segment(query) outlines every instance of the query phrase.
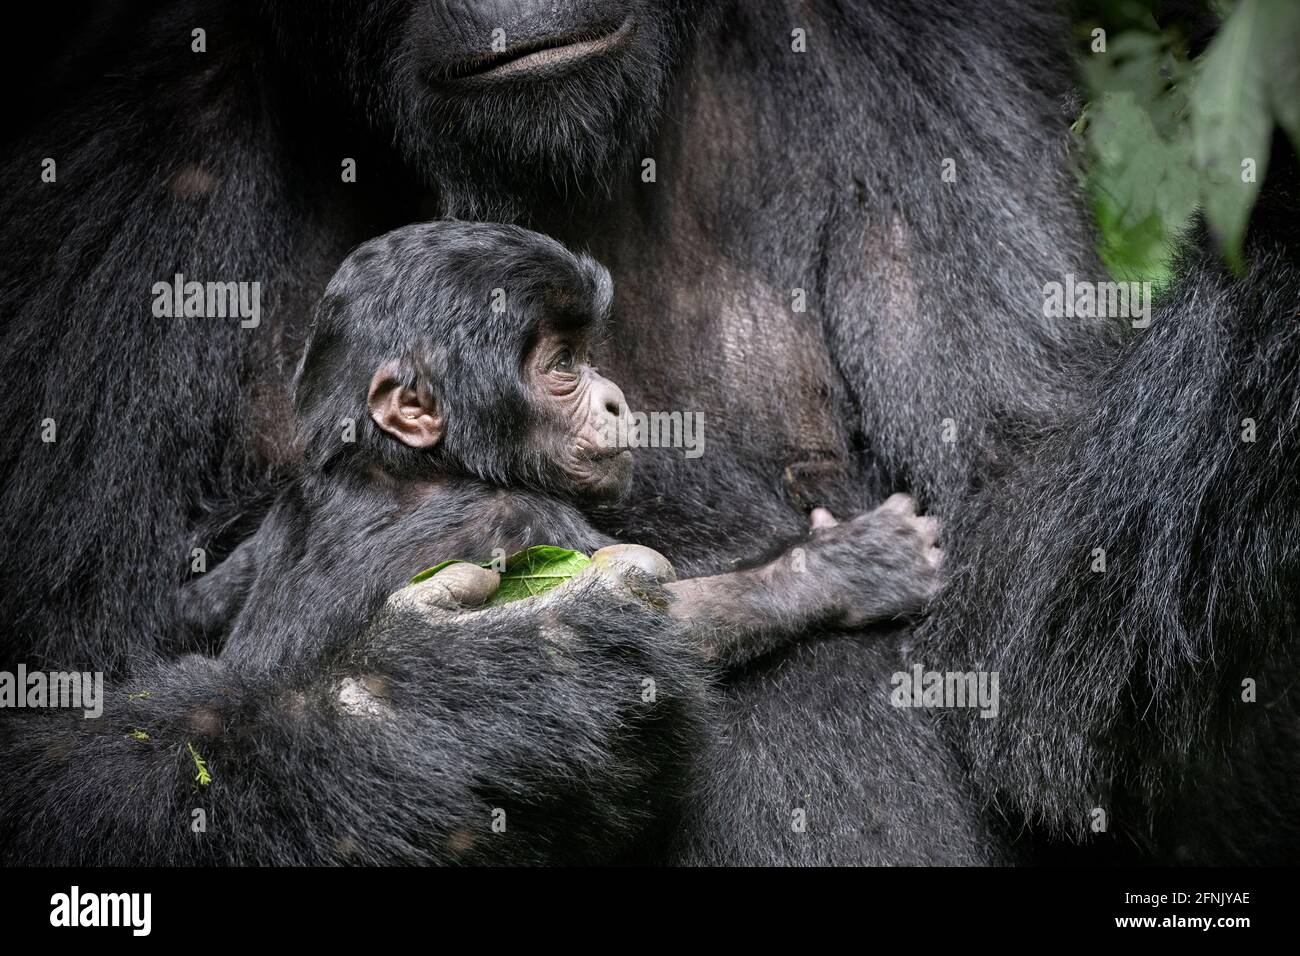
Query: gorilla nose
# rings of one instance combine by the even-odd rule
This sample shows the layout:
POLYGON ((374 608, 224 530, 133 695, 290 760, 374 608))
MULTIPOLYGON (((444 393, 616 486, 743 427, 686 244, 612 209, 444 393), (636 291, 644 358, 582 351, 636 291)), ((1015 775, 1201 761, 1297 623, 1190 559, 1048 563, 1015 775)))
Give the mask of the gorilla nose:
POLYGON ((624 395, 618 385, 607 379, 599 381, 597 389, 597 398, 606 413, 617 418, 624 414, 626 403, 624 395))
POLYGON ((607 448, 621 448, 626 440, 625 435, 628 419, 628 413, 625 398, 620 388, 614 383, 599 377, 595 383, 590 407, 598 422, 597 428, 601 435, 601 444, 607 448))

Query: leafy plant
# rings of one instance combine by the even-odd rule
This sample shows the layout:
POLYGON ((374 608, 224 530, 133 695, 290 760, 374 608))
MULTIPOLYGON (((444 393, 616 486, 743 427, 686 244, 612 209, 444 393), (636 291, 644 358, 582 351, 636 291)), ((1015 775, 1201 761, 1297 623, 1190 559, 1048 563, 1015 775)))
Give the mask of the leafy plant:
POLYGON ((1293 0, 1241 0, 1205 8, 1223 17, 1211 42, 1195 59, 1189 57, 1186 26, 1176 23, 1162 30, 1150 13, 1150 4, 1126 0, 1093 0, 1079 26, 1088 50, 1083 56, 1082 75, 1090 97, 1075 127, 1086 147, 1085 183, 1102 236, 1101 254, 1113 276, 1120 279, 1149 279, 1159 285, 1168 280, 1171 251, 1198 208, 1230 267, 1239 272, 1244 268, 1243 243, 1251 211, 1267 169, 1274 128, 1280 126, 1300 150, 1300 4, 1293 0))
POLYGON ((212 780, 211 774, 207 767, 206 762, 198 753, 191 743, 187 742, 187 747, 198 772, 195 779, 199 785, 206 786, 210 784, 212 780))

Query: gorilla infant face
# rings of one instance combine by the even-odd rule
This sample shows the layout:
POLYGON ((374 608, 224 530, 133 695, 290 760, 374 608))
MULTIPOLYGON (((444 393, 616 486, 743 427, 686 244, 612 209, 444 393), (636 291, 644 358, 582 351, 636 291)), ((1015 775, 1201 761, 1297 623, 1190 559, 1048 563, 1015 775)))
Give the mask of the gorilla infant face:
POLYGON ((553 461, 563 477, 555 484, 598 500, 617 498, 627 490, 632 476, 632 454, 620 439, 629 432, 628 413, 624 396, 618 385, 603 376, 589 362, 586 329, 582 326, 563 328, 544 327, 525 359, 524 370, 527 390, 549 428, 539 430, 535 438, 547 446, 536 450, 544 460, 553 461))
POLYGON ((589 352, 607 331, 614 290, 608 271, 589 256, 574 254, 553 239, 514 225, 443 220, 407 225, 361 245, 337 270, 319 304, 294 389, 301 443, 314 468, 322 472, 352 469, 369 476, 379 473, 422 480, 466 476, 504 487, 525 488, 583 501, 615 499, 629 487, 636 433, 621 390, 590 365, 589 352), (339 420, 372 421, 355 442, 337 440, 339 420))
POLYGON ((532 201, 600 191, 599 186, 622 174, 617 167, 625 162, 627 176, 635 175, 633 148, 643 140, 666 91, 672 67, 694 17, 695 0, 409 0, 400 19, 389 19, 376 41, 383 53, 382 94, 370 114, 388 124, 404 157, 440 195, 448 213, 467 217, 512 216, 526 210, 532 201))

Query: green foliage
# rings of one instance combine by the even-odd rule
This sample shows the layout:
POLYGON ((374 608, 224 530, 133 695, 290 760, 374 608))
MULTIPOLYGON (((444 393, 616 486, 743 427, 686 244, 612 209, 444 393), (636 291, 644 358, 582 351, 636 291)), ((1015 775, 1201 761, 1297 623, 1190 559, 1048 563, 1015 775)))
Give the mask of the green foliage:
POLYGON ((501 577, 500 585, 491 603, 501 604, 542 593, 555 587, 578 574, 591 563, 590 558, 578 552, 551 546, 534 546, 507 558, 505 573, 501 577))
POLYGON ((1206 8, 1224 17, 1208 47, 1193 60, 1187 54, 1187 28, 1181 23, 1158 27, 1146 4, 1129 0, 1089 0, 1079 30, 1085 44, 1081 70, 1090 99, 1076 125, 1086 148, 1085 184, 1101 233, 1101 256, 1117 279, 1168 281, 1171 251, 1198 208, 1230 267, 1243 269, 1242 246, 1251 210, 1266 171, 1274 128, 1280 126, 1300 150, 1300 3, 1295 0, 1242 0, 1206 8), (1106 29, 1105 52, 1098 50, 1098 27, 1106 29))
POLYGON ((212 780, 211 774, 207 767, 206 762, 198 753, 191 743, 187 742, 187 747, 198 772, 195 779, 199 785, 206 786, 210 784, 212 780))
MULTIPOLYGON (((578 574, 591 563, 590 558, 582 553, 552 546, 541 545, 528 548, 508 557, 498 589, 488 606, 500 605, 545 592, 578 574)), ((452 558, 416 574, 411 580, 413 584, 426 580, 451 564, 466 563, 452 558)), ((492 567, 491 562, 482 562, 481 567, 492 567)))

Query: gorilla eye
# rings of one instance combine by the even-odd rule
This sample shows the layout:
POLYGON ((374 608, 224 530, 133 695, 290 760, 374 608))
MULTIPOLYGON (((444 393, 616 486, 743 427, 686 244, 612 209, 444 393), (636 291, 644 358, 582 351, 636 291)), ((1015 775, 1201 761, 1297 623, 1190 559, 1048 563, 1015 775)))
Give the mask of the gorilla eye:
POLYGON ((568 347, 563 347, 556 355, 552 361, 551 366, 552 370, 566 372, 570 372, 574 371, 576 363, 576 358, 572 349, 568 347))

